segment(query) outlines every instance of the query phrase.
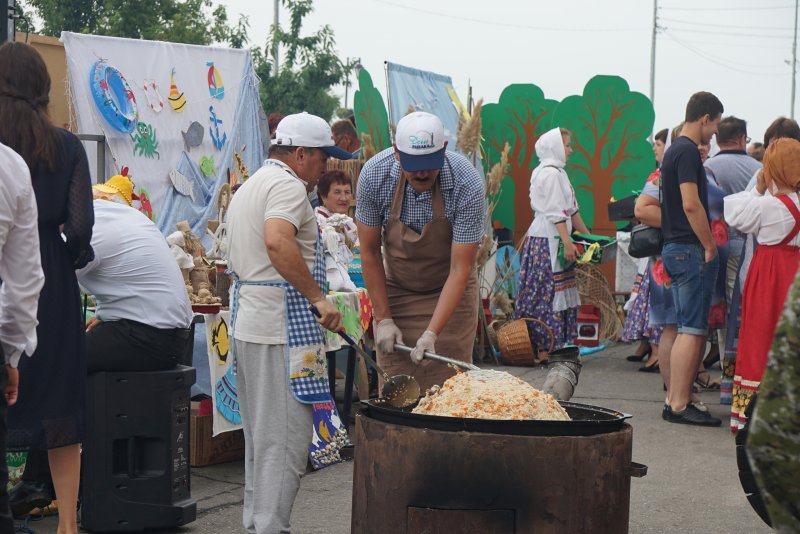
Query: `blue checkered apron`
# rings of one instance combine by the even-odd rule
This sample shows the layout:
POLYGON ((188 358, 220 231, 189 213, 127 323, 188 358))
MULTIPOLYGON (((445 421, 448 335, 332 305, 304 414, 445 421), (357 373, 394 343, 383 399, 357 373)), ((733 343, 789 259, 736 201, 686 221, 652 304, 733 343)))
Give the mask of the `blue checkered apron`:
MULTIPOLYGON (((302 403, 309 404, 332 401, 326 367, 326 356, 323 350, 324 336, 322 329, 309 309, 310 305, 309 301, 287 282, 250 281, 240 280, 235 272, 229 271, 233 279, 230 322, 231 332, 235 332, 235 324, 238 311, 239 291, 242 286, 260 286, 279 287, 284 289, 284 302, 287 321, 287 335, 288 343, 285 353, 290 388, 296 400, 302 403)), ((321 291, 325 292, 326 277, 324 253, 319 233, 317 237, 314 267, 312 274, 321 291)), ((235 342, 230 349, 233 353, 234 373, 236 368, 235 342)))

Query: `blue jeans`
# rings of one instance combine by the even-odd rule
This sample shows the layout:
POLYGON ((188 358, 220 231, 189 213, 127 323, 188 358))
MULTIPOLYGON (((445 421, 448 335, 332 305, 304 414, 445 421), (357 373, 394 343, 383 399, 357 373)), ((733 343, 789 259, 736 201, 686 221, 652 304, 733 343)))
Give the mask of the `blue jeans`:
POLYGON ((714 291, 719 268, 719 256, 715 257, 711 262, 706 263, 703 246, 695 244, 669 243, 664 245, 662 253, 662 258, 666 272, 672 281, 671 289, 676 311, 678 333, 702 336, 708 335, 708 321, 712 296, 714 291))

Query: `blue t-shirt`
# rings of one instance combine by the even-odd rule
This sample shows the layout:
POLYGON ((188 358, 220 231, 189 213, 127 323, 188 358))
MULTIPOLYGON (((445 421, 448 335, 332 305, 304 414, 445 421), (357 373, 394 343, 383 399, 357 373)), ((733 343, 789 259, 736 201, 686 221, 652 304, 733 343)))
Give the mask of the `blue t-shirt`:
POLYGON ((696 183, 698 190, 698 194, 707 216, 709 211, 707 179, 698 147, 692 140, 685 136, 681 136, 672 143, 665 153, 661 166, 662 186, 662 197, 661 201, 662 215, 662 232, 665 243, 701 243, 692 228, 684 211, 680 183, 696 183))

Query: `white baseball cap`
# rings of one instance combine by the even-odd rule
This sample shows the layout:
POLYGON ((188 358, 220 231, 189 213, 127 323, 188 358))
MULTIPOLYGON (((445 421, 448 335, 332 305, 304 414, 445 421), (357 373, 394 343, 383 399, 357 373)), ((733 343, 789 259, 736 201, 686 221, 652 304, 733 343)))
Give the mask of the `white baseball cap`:
POLYGON ((324 119, 306 112, 285 116, 276 127, 275 137, 270 144, 274 145, 296 147, 318 148, 324 151, 331 157, 342 160, 352 159, 353 155, 335 145, 330 125, 324 119))
POLYGON ((439 169, 443 166, 445 153, 444 127, 440 119, 435 115, 425 112, 413 112, 402 118, 397 124, 395 136, 395 142, 403 170, 411 172, 417 171, 439 169))

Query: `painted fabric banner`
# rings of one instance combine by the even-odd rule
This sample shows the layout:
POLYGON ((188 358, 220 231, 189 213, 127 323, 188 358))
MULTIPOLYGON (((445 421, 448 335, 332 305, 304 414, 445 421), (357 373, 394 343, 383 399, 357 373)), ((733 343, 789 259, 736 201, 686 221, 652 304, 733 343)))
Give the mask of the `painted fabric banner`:
POLYGON ((431 113, 437 116, 441 119, 445 129, 445 136, 448 143, 448 150, 456 151, 456 137, 458 125, 458 113, 452 101, 450 94, 453 90, 451 77, 387 62, 386 64, 389 95, 389 119, 391 123, 396 125, 399 120, 407 114, 410 105, 417 111, 423 111, 431 113))
MULTIPOLYGON (((65 46, 71 94, 79 133, 105 135, 111 157, 106 160, 105 176, 93 176, 94 181, 102 181, 126 167, 142 199, 141 209, 147 212, 165 235, 174 232, 176 222, 187 220, 193 232, 202 238, 207 248, 210 244, 206 231, 206 222, 217 215, 217 194, 222 184, 241 182, 259 167, 263 160, 261 109, 258 92, 258 79, 254 72, 249 51, 87 35, 63 32, 61 38, 65 46)), ((92 162, 93 146, 86 145, 92 162)))

